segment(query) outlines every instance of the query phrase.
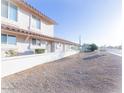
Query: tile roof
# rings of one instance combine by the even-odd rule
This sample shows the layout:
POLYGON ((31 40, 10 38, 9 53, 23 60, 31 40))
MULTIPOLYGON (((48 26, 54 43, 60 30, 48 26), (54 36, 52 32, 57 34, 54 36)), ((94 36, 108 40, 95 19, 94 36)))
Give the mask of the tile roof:
POLYGON ((37 9, 32 6, 25 1, 27 0, 10 0, 16 3, 17 4, 23 5, 21 7, 23 6, 27 8, 28 9, 32 10, 34 12, 40 17, 42 17, 43 20, 51 24, 57 24, 56 21, 55 21, 47 16, 45 15, 37 9))
POLYGON ((56 37, 52 37, 40 34, 33 31, 25 30, 26 29, 21 29, 17 27, 8 25, 9 24, 5 25, 7 24, 1 24, 1 29, 4 30, 16 32, 21 33, 26 35, 35 36, 45 40, 53 41, 57 42, 61 42, 62 43, 75 45, 79 46, 79 44, 66 40, 56 37))

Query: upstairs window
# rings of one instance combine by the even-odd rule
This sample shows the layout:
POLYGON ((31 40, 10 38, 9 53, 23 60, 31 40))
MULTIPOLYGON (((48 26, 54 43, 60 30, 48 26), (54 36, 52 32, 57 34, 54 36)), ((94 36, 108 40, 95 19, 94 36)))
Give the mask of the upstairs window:
POLYGON ((1 0, 1 16, 4 17, 8 18, 8 2, 5 0, 1 0))
POLYGON ((14 20, 12 21, 17 21, 17 7, 11 3, 9 5, 9 16, 8 14, 9 19, 14 20))
POLYGON ((32 27, 36 28, 37 29, 41 29, 41 23, 40 19, 39 19, 34 16, 32 16, 32 27))
POLYGON ((1 16, 9 19, 15 21, 17 21, 17 7, 13 4, 10 2, 6 0, 1 0, 1 16))

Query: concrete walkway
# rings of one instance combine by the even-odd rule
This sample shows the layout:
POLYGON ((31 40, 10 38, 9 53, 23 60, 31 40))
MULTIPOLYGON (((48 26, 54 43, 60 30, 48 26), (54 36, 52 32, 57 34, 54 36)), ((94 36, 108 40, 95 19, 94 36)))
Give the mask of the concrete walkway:
POLYGON ((84 54, 82 53, 65 58, 49 63, 37 66, 19 73, 18 73, 2 78, 2 93, 121 93, 121 57, 107 53, 97 53, 93 52, 95 53, 88 53, 84 54))

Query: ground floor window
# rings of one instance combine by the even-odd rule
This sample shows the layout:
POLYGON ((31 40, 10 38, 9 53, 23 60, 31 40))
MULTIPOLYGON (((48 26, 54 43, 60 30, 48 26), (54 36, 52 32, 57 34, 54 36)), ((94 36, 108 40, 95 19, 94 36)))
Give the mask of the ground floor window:
POLYGON ((7 35, 6 34, 2 34, 1 37, 1 42, 2 44, 6 44, 7 42, 7 35))
POLYGON ((36 45, 36 39, 32 38, 32 45, 36 45))
POLYGON ((16 43, 16 36, 13 35, 1 34, 1 43, 4 44, 10 44, 15 45, 16 43))
POLYGON ((32 45, 36 45, 41 46, 41 41, 38 39, 36 39, 32 38, 32 45))
POLYGON ((38 38, 36 41, 36 44, 39 46, 41 46, 41 42, 38 38))
POLYGON ((14 44, 15 46, 16 42, 16 36, 10 35, 8 35, 7 39, 7 43, 10 44, 14 44))

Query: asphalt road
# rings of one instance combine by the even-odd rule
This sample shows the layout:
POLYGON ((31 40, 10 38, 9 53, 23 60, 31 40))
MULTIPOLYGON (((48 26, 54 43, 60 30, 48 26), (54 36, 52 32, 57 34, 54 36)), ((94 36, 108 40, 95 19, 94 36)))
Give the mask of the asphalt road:
POLYGON ((95 52, 93 53, 82 53, 78 54, 49 63, 45 64, 39 65, 30 69, 2 78, 2 93, 121 93, 121 89, 122 69, 122 62, 121 57, 107 53, 99 52, 100 53, 95 52))
POLYGON ((122 49, 113 49, 115 48, 111 49, 109 48, 105 50, 107 51, 107 52, 118 56, 122 56, 122 49))

